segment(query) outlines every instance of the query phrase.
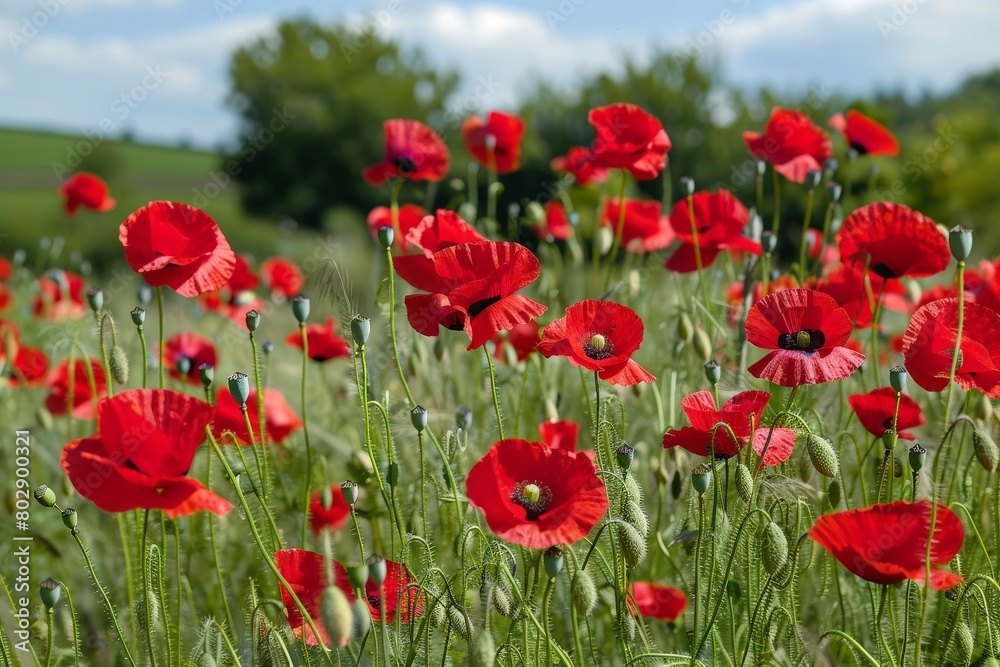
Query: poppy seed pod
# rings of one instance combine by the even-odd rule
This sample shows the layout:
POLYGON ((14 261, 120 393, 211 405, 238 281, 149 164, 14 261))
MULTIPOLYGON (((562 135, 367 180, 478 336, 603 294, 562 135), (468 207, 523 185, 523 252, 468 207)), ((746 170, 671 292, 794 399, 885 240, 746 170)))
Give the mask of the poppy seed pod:
POLYGON ((199 377, 201 382, 204 387, 211 387, 214 380, 214 366, 204 363, 199 366, 199 377))
POLYGON ((890 385, 894 391, 902 393, 905 390, 907 382, 908 376, 907 370, 902 366, 895 366, 890 369, 890 385))
POLYGON ((814 190, 819 184, 823 174, 818 170, 812 169, 807 172, 805 180, 805 184, 808 190, 814 190))
POLYGON ((543 563, 546 574, 551 578, 556 578, 563 568, 564 562, 564 554, 562 549, 558 546, 549 548, 544 552, 543 559, 543 563))
POLYGON ((634 459, 635 450, 627 443, 623 442, 616 450, 615 454, 617 462, 623 473, 627 473, 630 469, 634 459))
POLYGON ((368 634, 371 624, 371 613, 366 601, 361 598, 357 598, 352 604, 352 636, 357 639, 363 638, 368 634))
POLYGON ((686 197, 693 196, 695 189, 695 183, 692 178, 685 176, 680 178, 678 183, 681 194, 686 197))
POLYGON ((702 465, 695 468, 691 474, 692 484, 696 492, 701 496, 705 494, 709 487, 711 482, 711 469, 706 465, 702 465))
POLYGON ((97 313, 103 309, 104 301, 104 295, 102 290, 97 287, 92 287, 87 292, 86 296, 88 304, 93 312, 97 313))
POLYGON ((374 554, 367 559, 367 563, 369 572, 369 579, 374 582, 377 586, 381 586, 384 582, 387 576, 387 567, 385 558, 378 554, 374 554))
POLYGON ((710 360, 704 364, 704 369, 706 378, 711 385, 716 385, 720 382, 721 376, 721 366, 714 360, 710 360))
POLYGON ((761 243, 763 252, 768 255, 773 254, 777 247, 777 237, 769 230, 764 230, 761 234, 761 243))
POLYGON ((359 493, 359 487, 356 482, 348 480, 342 483, 341 486, 342 494, 345 500, 349 505, 353 506, 357 501, 359 493))
POLYGON ((752 500, 754 483, 753 476, 749 468, 742 463, 737 463, 735 474, 735 486, 738 494, 744 503, 748 503, 752 500))
POLYGON ((245 323, 248 331, 252 333, 256 331, 260 323, 261 317, 258 311, 251 309, 245 314, 245 323))
POLYGON ((960 262, 964 262, 971 253, 973 245, 973 231, 969 228, 961 225, 957 225, 949 230, 949 237, 948 242, 953 257, 960 262))
POLYGON ((839 202, 842 196, 842 192, 843 188, 840 184, 832 181, 827 182, 827 189, 830 201, 834 203, 839 202))
POLYGON ((882 443, 887 453, 893 452, 898 441, 898 435, 896 431, 892 429, 886 429, 881 436, 882 443))
POLYGON ((391 248, 394 242, 395 233, 393 228, 390 226, 381 226, 377 232, 377 237, 380 244, 383 248, 387 250, 391 248))
POLYGON ((426 428, 428 421, 428 411, 419 404, 410 411, 411 422, 416 431, 420 434, 426 428))
POLYGON ((364 347, 370 335, 371 327, 370 318, 365 316, 357 315, 351 321, 351 329, 353 339, 356 345, 364 347))
POLYGON ((472 425, 472 421, 473 417, 472 412, 468 407, 463 406, 458 408, 456 415, 456 423, 457 427, 466 430, 470 429, 472 425))
POLYGON ((135 326, 139 327, 143 327, 146 312, 143 308, 139 307, 135 307, 130 313, 131 318, 135 326))
POLYGON ((42 505, 46 507, 52 507, 56 504, 57 498, 55 492, 50 488, 44 485, 41 485, 34 490, 34 499, 42 505))
POLYGON ((228 384, 230 392, 235 402, 241 407, 245 406, 249 395, 250 388, 248 375, 238 372, 228 377, 228 384))
POLYGON ((39 594, 42 601, 47 610, 51 610, 57 604, 61 594, 61 587, 58 581, 51 578, 47 578, 39 584, 39 594))
POLYGON ((633 569, 646 559, 647 551, 647 546, 646 541, 637 528, 628 523, 615 523, 615 531, 622 548, 622 553, 625 559, 625 562, 629 569, 633 569))
POLYGON ((64 509, 61 514, 64 525, 70 529, 75 531, 78 525, 78 518, 76 510, 72 508, 64 509))
POLYGON ((300 294, 290 299, 293 313, 295 317, 300 324, 305 322, 308 318, 310 313, 310 301, 307 296, 300 294))

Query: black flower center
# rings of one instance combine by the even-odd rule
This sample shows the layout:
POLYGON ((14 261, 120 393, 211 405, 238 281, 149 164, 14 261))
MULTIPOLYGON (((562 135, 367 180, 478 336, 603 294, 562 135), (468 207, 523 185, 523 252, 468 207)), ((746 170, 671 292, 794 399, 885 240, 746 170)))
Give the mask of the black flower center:
POLYGON ((868 152, 867 148, 863 144, 859 142, 851 142, 850 147, 856 151, 859 156, 867 154, 868 152))
POLYGON ((892 269, 887 264, 880 262, 871 267, 872 272, 884 279, 890 279, 898 277, 892 269))
POLYGON ((490 306, 500 301, 501 297, 499 296, 493 296, 485 299, 478 300, 470 305, 467 310, 470 317, 475 317, 481 313, 490 306))
POLYGON ((599 333, 590 333, 582 338, 582 346, 585 354, 591 359, 600 361, 614 356, 614 343, 604 335, 599 333))
POLYGON ((552 491, 547 485, 537 482, 521 481, 516 484, 510 495, 511 501, 525 509, 527 521, 537 521, 542 513, 546 511, 552 502, 552 491))
POLYGON ((411 174, 416 171, 416 161, 409 156, 400 154, 393 157, 392 162, 393 165, 401 175, 406 175, 411 174))
POLYGON ((794 333, 785 333, 779 334, 777 344, 780 349, 810 352, 822 348, 825 343, 825 336, 821 330, 813 330, 805 329, 794 333))

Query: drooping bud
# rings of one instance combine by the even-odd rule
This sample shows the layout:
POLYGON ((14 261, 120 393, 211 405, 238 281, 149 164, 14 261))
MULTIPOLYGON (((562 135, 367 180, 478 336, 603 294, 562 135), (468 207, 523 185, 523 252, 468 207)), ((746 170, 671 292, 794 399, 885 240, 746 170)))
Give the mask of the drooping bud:
POLYGON ((895 366, 890 369, 890 385, 894 391, 901 393, 905 390, 908 377, 908 373, 904 366, 895 366))
POLYGON ((129 372, 129 364, 127 356, 124 350, 118 345, 113 345, 109 354, 109 369, 113 379, 120 385, 124 385, 128 382, 129 372))
POLYGON ((696 492, 701 496, 705 494, 709 487, 711 482, 711 470, 706 463, 695 468, 691 473, 692 484, 696 492))
POLYGON ((630 500, 624 503, 624 504, 621 518, 635 528, 644 539, 648 536, 649 528, 648 520, 640 504, 637 500, 630 500))
POLYGON ((984 469, 988 472, 994 472, 1000 462, 1000 451, 989 433, 982 429, 976 428, 973 432, 972 438, 975 456, 984 469))
POLYGON ((61 586, 58 581, 51 578, 47 578, 39 584, 39 594, 46 609, 51 610, 57 604, 61 594, 61 586))
POLYGON ((588 615, 593 611, 596 606, 598 597, 596 587, 592 578, 585 569, 581 568, 577 570, 571 585, 571 593, 572 601, 578 613, 584 616, 588 615))
POLYGON ((352 605, 352 636, 356 639, 363 639, 368 633, 371 626, 371 613, 367 603, 363 598, 356 598, 352 605))
POLYGON ((104 295, 102 290, 97 287, 93 287, 87 290, 86 296, 88 304, 93 312, 97 313, 103 309, 104 301, 104 295))
POLYGON ((353 590, 364 590, 369 577, 369 569, 367 564, 363 563, 359 565, 349 566, 345 568, 349 582, 353 590))
POLYGON ((827 189, 830 201, 836 203, 840 201, 843 189, 841 184, 831 181, 827 181, 827 189))
POLYGON ((410 414, 411 418, 411 422, 416 431, 420 434, 426 428, 428 420, 428 411, 421 406, 418 405, 412 409, 410 414))
POLYGON ((357 501, 359 493, 359 486, 356 482, 348 480, 342 483, 341 486, 342 494, 348 505, 354 505, 357 501))
POLYGON ((135 307, 130 313, 131 318, 133 322, 136 327, 143 327, 146 312, 143 308, 139 307, 135 307))
POLYGON ((493 667, 497 655, 495 642, 492 633, 483 631, 479 633, 476 639, 471 646, 468 658, 470 667, 493 667))
POLYGON ((839 471, 839 458, 833 446, 829 441, 814 434, 810 433, 807 437, 806 442, 808 454, 813 465, 820 474, 830 478, 835 478, 839 471))
POLYGON ((310 313, 310 301, 307 296, 300 294, 290 299, 293 313, 296 319, 300 324, 305 322, 308 318, 310 313))
POLYGON ((694 332, 693 343, 694 350, 704 362, 710 361, 713 356, 712 343, 709 335, 702 327, 697 327, 694 332))
POLYGON ((203 387, 211 387, 214 381, 214 367, 206 362, 199 365, 199 377, 203 387))
POLYGON ((493 585, 491 592, 493 605, 499 614, 508 618, 512 617, 514 613, 514 607, 510 595, 504 587, 499 585, 493 585))
POLYGON ((378 240, 383 249, 387 250, 391 248, 394 242, 395 233, 393 227, 389 226, 383 226, 378 229, 377 234, 378 240))
POLYGON ((973 245, 973 231, 969 228, 961 225, 957 225, 949 231, 949 245, 953 256, 958 262, 963 262, 970 256, 973 245))
POLYGON ((704 364, 704 369, 706 378, 711 385, 717 385, 721 379, 721 367, 716 360, 710 360, 704 364))
POLYGON ((452 632, 460 637, 468 643, 471 639, 473 632, 471 621, 465 611, 456 605, 448 605, 447 612, 448 622, 452 632))
POLYGON ((228 377, 228 386, 231 394, 238 406, 245 406, 249 395, 250 388, 248 375, 238 372, 228 377))
POLYGON ((690 343, 692 341, 694 334, 694 326, 690 317, 687 313, 682 313, 678 319, 677 324, 677 334, 679 339, 686 343, 690 343))
POLYGON ((374 554, 367 559, 367 563, 369 572, 369 577, 376 585, 381 586, 385 580, 387 575, 387 567, 385 558, 378 554, 374 554))
POLYGON ((772 521, 766 526, 761 544, 761 553, 762 561, 766 571, 772 575, 780 571, 788 559, 789 549, 787 539, 784 533, 778 525, 772 521))
POLYGON ((965 665, 971 664, 975 648, 975 641, 969 626, 965 621, 960 621, 956 629, 956 652, 959 658, 960 664, 965 665))
POLYGON ((628 523, 620 522, 614 524, 617 536, 622 548, 622 552, 626 564, 629 569, 633 569, 645 559, 647 552, 647 547, 645 539, 634 526, 628 523))
POLYGON ((50 488, 44 485, 41 485, 34 490, 34 497, 39 504, 46 507, 52 507, 56 504, 57 498, 55 492, 50 488))
POLYGON ((633 463, 635 451, 628 443, 623 442, 615 451, 616 460, 623 473, 628 473, 633 463))
POLYGON ((831 157, 825 160, 822 165, 822 169, 827 178, 831 178, 835 173, 839 167, 839 163, 837 159, 831 157))
POLYGON ((321 598, 320 607, 320 616, 321 624, 329 639, 331 646, 338 647, 347 642, 351 634, 353 620, 351 606, 343 592, 336 585, 329 585, 324 588, 321 598))
POLYGON ((738 494, 744 503, 749 503, 753 496, 753 492, 754 482, 752 474, 749 468, 742 463, 737 463, 735 473, 735 486, 738 494))
POLYGON ((352 336, 356 345, 361 346, 365 345, 370 335, 371 327, 370 318, 359 315, 352 318, 351 325, 352 336))

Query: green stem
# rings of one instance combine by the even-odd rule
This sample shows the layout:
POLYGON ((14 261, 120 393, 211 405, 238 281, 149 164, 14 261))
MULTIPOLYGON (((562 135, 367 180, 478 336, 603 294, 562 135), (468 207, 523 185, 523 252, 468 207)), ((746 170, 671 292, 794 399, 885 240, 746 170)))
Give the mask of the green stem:
POLYGON ((46 609, 47 640, 46 641, 46 654, 45 667, 50 667, 53 650, 53 610, 51 607, 46 609))
POLYGON ((807 193, 805 214, 803 223, 801 243, 800 245, 799 280, 800 286, 804 285, 807 274, 806 266, 808 241, 808 235, 815 191, 810 188, 807 193))
MULTIPOLYGON (((307 396, 307 375, 309 358, 308 353, 308 340, 305 322, 300 322, 300 334, 302 342, 302 365, 300 389, 303 429, 306 459, 306 469, 303 479, 303 519, 301 531, 301 544, 305 547, 307 539, 310 491, 310 480, 312 469, 312 454, 308 423, 307 396)), ((262 401, 259 395, 257 400, 262 401)))
POLYGON ((265 407, 265 396, 263 384, 263 377, 260 369, 260 365, 258 347, 256 343, 254 332, 249 332, 249 336, 252 350, 256 395, 257 393, 259 431, 260 435, 261 445, 265 455, 265 471, 267 467, 267 443, 266 430, 265 407))
POLYGON ((98 579, 91 559, 88 551, 80 538, 78 529, 73 529, 71 532, 79 548, 85 559, 88 570, 92 581, 99 592, 103 600, 111 618, 112 623, 121 643, 126 658, 128 662, 132 667, 136 667, 135 661, 128 647, 126 640, 119 623, 113 606, 104 587, 98 579))
POLYGON ((67 602, 70 613, 73 641, 73 651, 74 665, 79 666, 80 652, 79 630, 75 606, 68 586, 64 583, 60 582, 63 590, 67 597, 67 602))
POLYGON ((421 505, 422 531, 422 537, 429 540, 429 526, 427 514, 426 470, 425 447, 422 431, 418 431, 418 441, 420 464, 420 483, 421 505))
POLYGON ((164 388, 164 366, 165 360, 164 333, 164 315, 162 286, 158 286, 156 290, 157 295, 159 343, 158 356, 158 369, 159 389, 164 388))
MULTIPOLYGON (((218 547, 215 522, 216 523, 215 517, 210 515, 208 519, 211 545, 213 557, 213 562, 226 615, 226 621, 231 633, 236 631, 230 607, 228 602, 227 587, 224 580, 221 568, 218 547)), ((212 458, 210 455, 207 460, 208 469, 206 486, 211 490, 212 480, 212 458)))
POLYGON ((778 234, 780 227, 780 181, 778 172, 772 168, 773 185, 774 193, 774 208, 772 226, 772 233, 775 238, 779 238, 778 234))
POLYGON ((489 372, 492 396, 495 412, 500 440, 504 440, 504 433, 496 380, 495 369, 492 357, 486 345, 482 345, 482 349, 486 358, 489 372))
POLYGON ((625 194, 627 182, 627 174, 626 170, 622 169, 621 174, 622 181, 619 193, 619 215, 611 248, 609 253, 608 268, 604 285, 604 293, 608 290, 610 283, 614 265, 621 245, 626 211, 625 194))
POLYGON ((543 595, 542 608, 542 621, 544 629, 544 633, 546 648, 546 665, 553 665, 552 646, 550 634, 550 629, 549 610, 550 600, 554 578, 549 578, 543 595))
POLYGON ((147 388, 148 353, 146 339, 144 333, 144 329, 142 325, 137 326, 137 331, 140 339, 142 355, 142 387, 143 389, 147 388))
MULTIPOLYGON (((145 632, 151 667, 154 667, 157 665, 152 635, 152 627, 153 623, 152 614, 152 608, 150 602, 150 596, 148 576, 146 561, 146 550, 148 525, 150 510, 146 509, 144 513, 140 544, 141 561, 142 569, 142 580, 143 599, 145 622, 145 632)), ((161 604, 163 604, 162 597, 161 598, 161 604)))

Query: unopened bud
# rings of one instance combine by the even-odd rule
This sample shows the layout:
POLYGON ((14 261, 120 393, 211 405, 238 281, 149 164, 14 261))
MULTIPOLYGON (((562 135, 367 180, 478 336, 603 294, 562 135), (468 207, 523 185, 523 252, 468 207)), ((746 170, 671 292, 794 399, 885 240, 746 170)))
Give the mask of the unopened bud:
POLYGON ((911 469, 914 473, 918 473, 922 468, 926 460, 927 451, 919 443, 915 443, 908 451, 908 462, 911 469))
POLYGON ((199 365, 199 377, 201 382, 204 387, 211 387, 214 380, 214 367, 206 362, 199 365))
POLYGON ((783 567, 788 559, 789 549, 787 539, 784 533, 778 525, 772 521, 766 526, 761 545, 761 556, 765 569, 769 574, 773 575, 783 567))
POLYGON ((813 465, 820 474, 830 478, 835 478, 839 471, 839 458, 833 446, 829 441, 814 434, 810 433, 807 437, 806 442, 808 454, 813 465))
POLYGON ((326 633, 331 647, 338 647, 348 642, 351 632, 353 619, 351 606, 343 592, 336 585, 327 585, 323 591, 320 603, 320 618, 322 626, 326 633))
POLYGON ((1000 451, 989 433, 981 429, 977 428, 973 430, 972 438, 975 455, 978 461, 987 472, 991 472, 995 471, 1000 463, 1000 451))
POLYGON ((692 483, 695 490, 700 496, 705 494, 709 487, 711 482, 711 469, 706 465, 702 465, 695 468, 691 475, 692 483))
POLYGON ((418 405, 410 411, 411 422, 416 431, 420 434, 426 428, 428 420, 428 411, 421 406, 418 405))
POLYGON ((129 372, 129 364, 127 356, 124 350, 119 345, 113 345, 109 354, 109 369, 112 377, 119 385, 123 385, 128 382, 129 372))
POLYGON ((261 319, 261 317, 258 311, 251 309, 245 314, 245 323, 249 332, 255 332, 259 326, 261 319))
POLYGON ((381 586, 387 577, 387 567, 385 558, 378 554, 374 554, 367 559, 367 563, 369 572, 369 577, 377 586, 381 586))
POLYGON ((359 565, 349 566, 345 568, 349 582, 353 590, 363 590, 367 583, 369 576, 369 569, 366 563, 359 565))

